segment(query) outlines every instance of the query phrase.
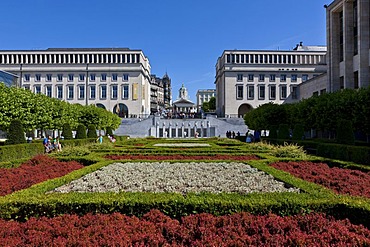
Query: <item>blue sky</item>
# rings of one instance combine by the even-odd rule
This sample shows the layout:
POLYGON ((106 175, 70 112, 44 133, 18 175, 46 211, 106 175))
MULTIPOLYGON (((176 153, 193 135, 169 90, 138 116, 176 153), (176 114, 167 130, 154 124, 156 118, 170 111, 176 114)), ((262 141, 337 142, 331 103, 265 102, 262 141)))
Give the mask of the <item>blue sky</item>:
POLYGON ((167 72, 172 80, 173 101, 178 97, 178 91, 183 83, 188 90, 191 101, 195 101, 195 94, 198 89, 214 88, 215 66, 217 59, 224 50, 232 49, 251 50, 290 50, 301 41, 306 45, 326 45, 326 16, 323 4, 330 4, 332 0, 257 0, 196 0, 100 0, 1 0, 0 7, 2 14, 0 24, 1 35, 0 42, 0 49, 10 50, 15 49, 80 48, 101 48, 124 47, 132 49, 141 49, 149 59, 153 73, 161 77, 167 72))

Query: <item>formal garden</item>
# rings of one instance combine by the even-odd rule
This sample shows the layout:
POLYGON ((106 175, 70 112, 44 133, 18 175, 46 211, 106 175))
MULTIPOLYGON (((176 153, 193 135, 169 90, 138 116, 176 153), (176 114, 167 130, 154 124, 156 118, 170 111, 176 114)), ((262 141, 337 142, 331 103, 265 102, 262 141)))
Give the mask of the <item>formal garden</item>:
MULTIPOLYGON (((280 106, 268 104, 253 111, 245 117, 246 123, 253 128, 269 128, 271 135, 260 142, 246 143, 244 138, 188 138, 184 139, 116 137, 114 144, 105 135, 101 144, 96 137, 99 132, 107 134, 117 127, 119 120, 116 115, 94 106, 72 105, 19 89, 0 86, 0 127, 8 133, 6 145, 0 146, 0 246, 370 246, 370 175, 368 138, 367 107, 360 107, 354 99, 365 100, 370 91, 344 92, 347 96, 340 95, 345 106, 348 102, 344 99, 351 100, 361 118, 338 120, 341 124, 331 122, 321 126, 319 110, 333 100, 332 95, 309 99, 300 104, 309 105, 310 112, 316 112, 316 118, 309 118, 310 125, 306 126, 302 120, 308 113, 307 107, 300 105, 280 106), (63 149, 46 154, 42 141, 36 138, 30 143, 26 143, 25 134, 36 129, 52 131, 66 137, 60 140, 63 149), (327 139, 304 139, 305 131, 313 126, 327 139), (364 138, 358 140, 355 135, 347 133, 357 133, 364 138), (76 130, 75 138, 72 137, 72 130, 76 130), (281 118, 290 120, 281 123, 281 118), (342 133, 342 126, 348 131, 342 133)), ((336 107, 341 105, 337 100, 336 107)))
MULTIPOLYGON (((1 162, 0 177, 0 239, 4 246, 223 246, 329 246, 370 246, 370 167, 364 165, 307 155, 302 148, 293 144, 276 146, 260 142, 249 144, 234 139, 220 138, 191 139, 183 140, 150 138, 130 139, 121 137, 113 144, 106 137, 101 145, 93 139, 85 139, 76 143, 65 141, 62 152, 57 152, 1 162)), ((14 145, 19 146, 43 145, 40 143, 14 145)))

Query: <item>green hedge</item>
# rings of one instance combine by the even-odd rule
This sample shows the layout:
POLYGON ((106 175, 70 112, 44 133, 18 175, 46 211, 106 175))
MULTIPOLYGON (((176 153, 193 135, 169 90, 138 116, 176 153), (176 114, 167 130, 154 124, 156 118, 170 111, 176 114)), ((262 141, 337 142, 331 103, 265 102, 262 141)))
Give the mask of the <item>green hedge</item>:
POLYGON ((370 165, 370 149, 369 147, 365 147, 348 145, 338 144, 320 143, 317 147, 317 155, 320 156, 329 158, 342 160, 346 161, 350 161, 361 164, 366 165, 370 165))
MULTIPOLYGON (((20 144, 10 145, 0 146, 0 162, 10 161, 20 159, 29 158, 39 154, 43 154, 44 152, 44 147, 42 143, 43 142, 36 142, 32 143, 20 144)), ((73 145, 77 146, 96 141, 94 140, 96 139, 75 139, 71 140, 65 140, 61 141, 62 146, 65 145, 73 145)))

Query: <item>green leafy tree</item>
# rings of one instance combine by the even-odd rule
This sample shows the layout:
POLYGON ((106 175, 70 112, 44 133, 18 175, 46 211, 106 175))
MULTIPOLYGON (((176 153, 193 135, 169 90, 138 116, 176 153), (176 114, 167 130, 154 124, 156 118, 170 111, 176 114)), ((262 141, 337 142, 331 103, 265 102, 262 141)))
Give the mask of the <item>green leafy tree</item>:
POLYGON ((289 139, 290 136, 288 135, 290 134, 289 131, 289 126, 286 124, 281 124, 279 125, 278 134, 278 139, 289 139))
POLYGON ((23 126, 20 120, 13 120, 10 125, 9 130, 7 134, 7 139, 6 144, 17 144, 24 143, 26 142, 24 128, 23 130, 23 126))
POLYGON ((104 134, 109 135, 113 135, 113 131, 111 127, 107 127, 106 129, 106 133, 104 134))
POLYGON ((209 107, 209 102, 203 102, 202 104, 202 108, 203 112, 209 112, 210 108, 209 107))
POLYGON ((75 138, 78 139, 86 139, 87 137, 86 132, 86 128, 83 124, 79 124, 77 128, 76 134, 75 138))
POLYGON ((95 125, 91 124, 88 125, 87 138, 97 138, 96 128, 95 125))
POLYGON ((216 109, 216 98, 215 97, 211 97, 209 101, 209 110, 211 111, 215 111, 216 109))
POLYGON ((355 141, 352 125, 351 121, 349 120, 341 119, 343 120, 338 121, 337 125, 336 136, 336 141, 339 143, 343 144, 354 145, 355 141))
POLYGON ((71 126, 67 123, 63 125, 63 128, 62 135, 64 138, 64 139, 68 140, 73 139, 73 136, 71 126))
POLYGON ((302 124, 296 124, 293 129, 292 138, 294 140, 301 140, 304 136, 304 128, 302 124))

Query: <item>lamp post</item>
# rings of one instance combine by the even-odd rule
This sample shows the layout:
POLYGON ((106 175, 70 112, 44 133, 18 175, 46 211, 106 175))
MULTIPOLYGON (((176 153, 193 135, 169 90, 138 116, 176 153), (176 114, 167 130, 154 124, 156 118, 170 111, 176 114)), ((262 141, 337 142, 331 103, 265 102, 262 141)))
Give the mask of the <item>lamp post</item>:
POLYGON ((89 78, 88 80, 89 72, 88 74, 89 64, 86 64, 86 75, 85 84, 86 82, 85 87, 85 103, 87 107, 88 105, 88 82, 89 78))

